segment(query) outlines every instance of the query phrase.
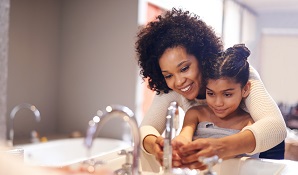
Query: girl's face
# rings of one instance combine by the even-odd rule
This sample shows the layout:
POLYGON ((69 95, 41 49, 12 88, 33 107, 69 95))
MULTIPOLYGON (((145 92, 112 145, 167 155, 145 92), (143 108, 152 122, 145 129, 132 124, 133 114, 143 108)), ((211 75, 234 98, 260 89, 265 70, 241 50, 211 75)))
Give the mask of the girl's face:
POLYGON ((201 85, 201 73, 199 69, 199 64, 196 58, 192 55, 187 54, 185 47, 176 47, 174 48, 168 48, 163 54, 159 60, 159 65, 168 87, 190 100, 194 99, 198 96, 201 85))
POLYGON ((223 118, 231 114, 237 110, 239 106, 242 99, 243 98, 249 95, 250 85, 249 81, 242 89, 240 83, 236 83, 233 80, 225 78, 220 78, 222 79, 214 80, 209 80, 207 81, 206 92, 206 100, 208 105, 212 110, 217 117, 223 118))

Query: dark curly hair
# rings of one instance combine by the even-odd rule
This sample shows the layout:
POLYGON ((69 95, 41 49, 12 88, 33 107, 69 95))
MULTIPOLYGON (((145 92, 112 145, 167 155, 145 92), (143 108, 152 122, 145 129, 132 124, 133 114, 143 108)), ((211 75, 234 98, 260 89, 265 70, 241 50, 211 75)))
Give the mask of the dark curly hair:
POLYGON ((156 20, 149 23, 143 28, 139 32, 137 35, 137 40, 135 45, 138 58, 138 63, 141 69, 140 73, 143 79, 148 77, 149 87, 152 90, 157 92, 158 95, 161 92, 167 93, 171 90, 167 85, 163 75, 159 66, 159 60, 166 49, 181 46, 185 48, 188 54, 194 55, 198 61, 200 66, 204 66, 206 60, 210 58, 216 58, 223 48, 222 43, 219 37, 217 37, 213 29, 200 19, 200 17, 188 11, 184 11, 180 9, 173 8, 171 11, 167 11, 164 15, 159 15, 156 20))
POLYGON ((249 64, 247 60, 250 54, 250 50, 244 45, 246 44, 237 44, 232 47, 229 48, 225 51, 221 53, 221 56, 216 59, 210 59, 207 61, 205 66, 203 70, 204 73, 205 83, 210 79, 215 80, 222 78, 228 78, 233 80, 237 83, 240 83, 242 87, 245 86, 248 81, 249 77, 249 64))

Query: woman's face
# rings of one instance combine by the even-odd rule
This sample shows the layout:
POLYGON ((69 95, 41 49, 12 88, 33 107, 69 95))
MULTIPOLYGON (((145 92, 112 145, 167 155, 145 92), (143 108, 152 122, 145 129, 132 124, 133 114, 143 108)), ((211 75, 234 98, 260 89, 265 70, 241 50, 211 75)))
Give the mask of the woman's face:
POLYGON ((248 83, 245 87, 242 88, 240 83, 236 83, 232 80, 230 79, 226 79, 220 78, 222 79, 214 80, 209 80, 207 81, 206 90, 206 100, 209 107, 211 108, 215 115, 221 118, 228 116, 233 113, 237 110, 242 99, 242 98, 246 97, 249 93, 249 87, 248 83))
POLYGON ((185 47, 176 47, 174 48, 168 48, 163 54, 159 60, 159 65, 168 87, 190 100, 194 99, 198 96, 201 85, 201 73, 199 69, 199 64, 196 58, 192 55, 187 54, 185 47))

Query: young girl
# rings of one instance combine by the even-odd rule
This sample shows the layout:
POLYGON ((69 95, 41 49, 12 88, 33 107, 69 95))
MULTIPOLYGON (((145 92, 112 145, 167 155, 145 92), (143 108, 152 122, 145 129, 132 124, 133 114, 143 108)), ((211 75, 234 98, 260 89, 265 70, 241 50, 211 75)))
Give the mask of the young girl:
MULTIPOLYGON (((249 64, 246 59, 250 55, 250 51, 243 44, 239 44, 227 49, 218 59, 211 60, 208 62, 204 71, 206 87, 206 105, 195 106, 190 108, 185 115, 183 126, 180 134, 172 140, 175 148, 199 138, 219 138, 238 133, 245 127, 250 125, 254 122, 250 115, 240 107, 242 100, 249 95, 251 83, 248 81, 249 77, 249 64)), ((253 156, 258 158, 258 154, 253 156)))

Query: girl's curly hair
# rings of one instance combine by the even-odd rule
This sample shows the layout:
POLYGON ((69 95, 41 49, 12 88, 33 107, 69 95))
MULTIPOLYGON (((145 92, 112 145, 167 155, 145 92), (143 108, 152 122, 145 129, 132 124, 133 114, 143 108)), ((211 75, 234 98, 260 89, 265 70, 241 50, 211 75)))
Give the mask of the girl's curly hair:
POLYGON ((217 37, 213 29, 209 26, 196 15, 188 11, 184 11, 180 9, 173 8, 171 11, 167 11, 163 16, 159 15, 156 20, 149 23, 143 28, 139 32, 137 35, 137 40, 135 44, 138 58, 138 63, 141 69, 140 73, 143 79, 148 77, 149 87, 152 90, 157 92, 158 95, 161 92, 167 93, 171 90, 167 85, 163 75, 159 66, 159 60, 166 49, 181 46, 185 48, 188 54, 194 55, 198 60, 200 66, 204 66, 206 60, 210 58, 215 58, 223 50, 222 42, 219 37, 217 37))

